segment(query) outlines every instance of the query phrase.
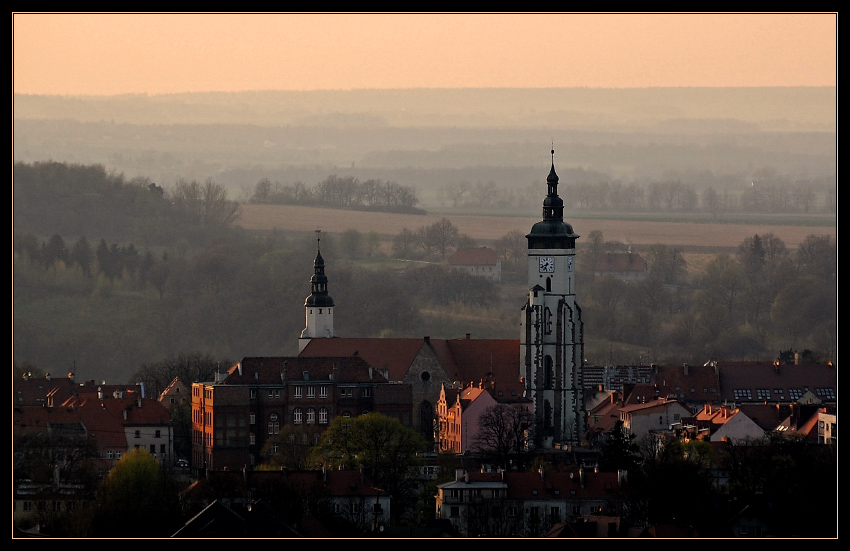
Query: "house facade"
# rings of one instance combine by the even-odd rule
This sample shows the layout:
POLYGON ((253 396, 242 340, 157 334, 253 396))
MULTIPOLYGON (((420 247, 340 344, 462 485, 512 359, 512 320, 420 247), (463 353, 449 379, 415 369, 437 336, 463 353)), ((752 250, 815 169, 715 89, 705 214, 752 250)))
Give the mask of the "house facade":
POLYGON ((581 467, 570 472, 547 472, 542 469, 537 472, 468 472, 458 470, 454 481, 438 485, 436 504, 436 518, 449 520, 459 536, 524 537, 543 537, 559 524, 586 517, 620 516, 622 503, 621 488, 626 482, 625 472, 602 473, 590 468, 581 467))
POLYGON ((497 283, 501 281, 501 260, 492 249, 485 247, 477 247, 475 248, 460 248, 448 258, 448 263, 451 269, 489 280, 497 283))
POLYGON ((247 357, 212 381, 192 384, 192 467, 196 469, 250 468, 260 463, 262 448, 288 426, 296 428, 317 443, 320 433, 337 417, 351 417, 374 412, 397 418, 406 412, 410 402, 409 389, 401 385, 390 384, 380 371, 372 368, 362 357, 247 357))

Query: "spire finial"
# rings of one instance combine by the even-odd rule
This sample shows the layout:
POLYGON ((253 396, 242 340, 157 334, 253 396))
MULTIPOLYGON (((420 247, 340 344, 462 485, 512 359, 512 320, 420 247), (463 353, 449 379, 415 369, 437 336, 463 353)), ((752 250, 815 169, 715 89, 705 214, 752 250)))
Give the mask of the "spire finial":
POLYGON ((320 251, 320 234, 321 230, 320 229, 316 229, 315 231, 317 235, 317 251, 321 252, 320 251))

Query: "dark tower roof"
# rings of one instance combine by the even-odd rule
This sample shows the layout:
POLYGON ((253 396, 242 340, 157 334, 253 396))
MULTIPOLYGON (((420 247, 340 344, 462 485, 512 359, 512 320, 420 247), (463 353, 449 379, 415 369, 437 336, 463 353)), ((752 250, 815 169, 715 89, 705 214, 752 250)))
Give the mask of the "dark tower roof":
POLYGON ((572 226, 563 220, 563 200, 559 197, 557 188, 559 180, 554 167, 554 148, 551 152, 552 156, 552 165, 547 180, 548 193, 543 203, 543 220, 534 224, 530 232, 527 236, 529 249, 554 249, 575 248, 575 241, 579 236, 574 233, 572 226))
MULTIPOLYGON (((325 264, 320 252, 320 249, 317 243, 317 255, 314 262, 314 274, 311 278, 311 294, 305 301, 305 306, 322 307, 334 307, 333 299, 328 295, 327 284, 328 279, 324 272, 325 264)), ((317 242, 321 239, 317 239, 317 242)))

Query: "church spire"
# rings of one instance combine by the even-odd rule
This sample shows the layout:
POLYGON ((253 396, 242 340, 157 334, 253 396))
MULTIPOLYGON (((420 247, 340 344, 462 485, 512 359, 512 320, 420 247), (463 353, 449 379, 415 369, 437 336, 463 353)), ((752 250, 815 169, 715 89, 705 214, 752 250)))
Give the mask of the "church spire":
POLYGON ((317 236, 317 254, 314 263, 314 274, 311 278, 311 295, 305 300, 305 306, 326 307, 331 307, 334 305, 333 300, 328 294, 328 279, 325 273, 325 264, 320 252, 320 234, 321 230, 316 230, 317 236))
POLYGON ((334 301, 328 294, 327 285, 328 279, 325 273, 325 264, 321 254, 320 245, 320 230, 316 230, 317 236, 317 254, 314 261, 314 273, 311 279, 311 294, 305 299, 305 309, 306 323, 299 340, 299 351, 300 353, 312 338, 328 338, 336 336, 333 326, 333 313, 334 301))

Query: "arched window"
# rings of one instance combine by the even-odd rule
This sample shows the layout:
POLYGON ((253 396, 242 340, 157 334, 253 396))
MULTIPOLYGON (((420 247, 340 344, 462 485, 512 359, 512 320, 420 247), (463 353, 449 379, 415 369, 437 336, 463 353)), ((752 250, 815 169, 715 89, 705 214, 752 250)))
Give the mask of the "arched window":
POLYGON ((316 413, 314 409, 312 408, 308 408, 306 414, 306 424, 310 425, 315 424, 316 420, 316 413))
POLYGON ((319 411, 318 421, 320 425, 324 425, 328 423, 328 410, 325 408, 320 408, 319 411))

